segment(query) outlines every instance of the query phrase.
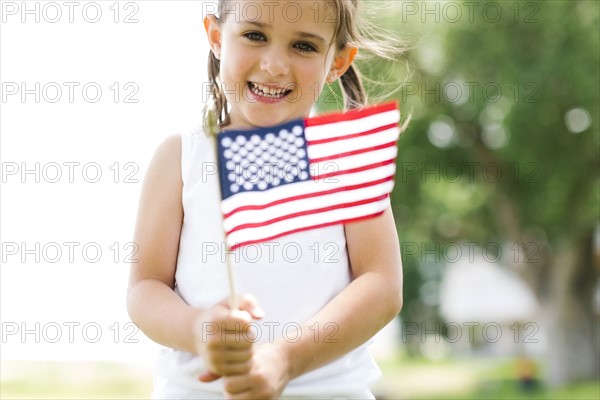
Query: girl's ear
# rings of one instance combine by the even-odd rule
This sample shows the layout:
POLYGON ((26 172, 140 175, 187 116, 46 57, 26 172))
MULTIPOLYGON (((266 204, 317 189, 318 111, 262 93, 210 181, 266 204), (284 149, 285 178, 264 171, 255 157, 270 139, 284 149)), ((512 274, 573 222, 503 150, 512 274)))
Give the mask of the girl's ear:
POLYGON ((332 64, 332 66, 329 72, 326 80, 328 83, 332 83, 344 74, 348 69, 354 60, 358 51, 358 47, 347 45, 344 49, 338 51, 332 64))
POLYGON ((221 27, 215 15, 207 15, 204 19, 204 26, 206 31, 209 44, 216 58, 220 60, 221 46, 221 27))

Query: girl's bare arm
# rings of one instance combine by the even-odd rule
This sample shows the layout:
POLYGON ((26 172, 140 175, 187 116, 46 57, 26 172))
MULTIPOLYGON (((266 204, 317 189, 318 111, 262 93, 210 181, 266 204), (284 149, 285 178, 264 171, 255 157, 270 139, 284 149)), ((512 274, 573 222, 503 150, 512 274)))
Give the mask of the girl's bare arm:
POLYGON ((137 262, 131 264, 129 285, 127 296, 127 306, 131 319, 140 326, 143 332, 153 340, 163 345, 187 351, 194 352, 193 322, 201 311, 188 306, 173 291, 178 250, 183 214, 181 196, 182 190, 181 167, 181 136, 172 136, 165 140, 158 148, 148 168, 141 193, 134 240, 139 247, 137 262))
POLYGON ((131 318, 149 338, 165 346, 201 355, 210 374, 201 379, 211 381, 221 375, 248 372, 253 342, 236 340, 240 335, 236 331, 246 329, 252 317, 260 318, 256 300, 249 295, 241 296, 239 300, 240 311, 231 312, 226 299, 207 309, 195 308, 188 305, 174 292, 176 264, 183 218, 181 164, 181 136, 172 136, 159 146, 148 169, 142 191, 134 239, 139 248, 136 263, 132 263, 127 299, 127 307, 131 318), (212 336, 203 337, 201 330, 205 323, 213 325, 212 336), (220 335, 220 328, 228 331, 230 335, 220 335))
POLYGON ((402 269, 398 237, 390 207, 380 217, 345 225, 349 256, 354 280, 321 310, 318 314, 302 325, 301 339, 295 343, 279 340, 278 347, 287 355, 289 378, 291 379, 333 361, 367 341, 398 314, 402 306, 402 269), (318 325, 319 335, 315 335, 315 329, 318 325))

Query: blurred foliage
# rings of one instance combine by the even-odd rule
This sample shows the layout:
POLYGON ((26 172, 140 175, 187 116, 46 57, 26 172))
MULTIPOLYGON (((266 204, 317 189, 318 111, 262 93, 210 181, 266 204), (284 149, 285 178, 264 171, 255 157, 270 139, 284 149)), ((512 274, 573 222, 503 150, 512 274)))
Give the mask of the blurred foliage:
POLYGON ((405 307, 402 314, 404 320, 419 321, 438 318, 436 299, 424 295, 424 282, 438 282, 443 272, 434 257, 424 256, 424 249, 441 249, 448 242, 475 241, 482 244, 493 242, 501 244, 537 242, 550 253, 583 238, 589 238, 598 223, 599 213, 600 75, 599 6, 597 1, 531 2, 434 2, 397 2, 393 11, 379 18, 380 23, 409 41, 405 62, 397 63, 392 72, 380 72, 378 76, 395 76, 396 95, 405 116, 412 112, 412 121, 400 140, 397 182, 392 198, 401 241, 422 245, 417 254, 403 256, 405 276, 405 307), (456 8, 463 14, 457 18, 456 8))
MULTIPOLYGON (((598 218, 598 188, 599 100, 599 38, 598 2, 554 1, 521 3, 519 21, 515 23, 514 6, 503 2, 503 17, 496 23, 489 22, 476 13, 471 24, 466 17, 454 24, 449 24, 443 34, 425 37, 421 46, 409 54, 411 65, 417 66, 409 81, 425 89, 414 95, 405 95, 403 103, 416 109, 410 129, 401 142, 400 161, 423 163, 433 160, 441 166, 452 162, 464 166, 466 160, 484 166, 486 162, 498 162, 503 176, 496 184, 494 174, 475 174, 476 181, 470 197, 478 195, 482 198, 467 202, 470 206, 458 207, 454 191, 465 192, 466 188, 456 184, 436 185, 436 189, 429 189, 430 180, 406 178, 406 185, 398 185, 398 197, 413 207, 427 200, 427 207, 435 207, 437 216, 447 212, 459 218, 464 232, 484 240, 498 235, 500 229, 481 229, 494 220, 489 200, 499 192, 507 194, 518 208, 518 216, 523 226, 542 228, 553 244, 574 232, 593 228, 598 218), (581 134, 571 134, 565 124, 565 114, 572 108, 583 108, 591 115, 591 125, 581 134), (441 120, 452 128, 452 139, 444 148, 435 147, 427 134, 433 122, 441 120), (452 102, 443 94, 453 93, 448 97, 455 99, 454 86, 464 90, 462 101, 452 102), (442 63, 432 70, 425 63, 432 58, 442 63), (418 54, 438 51, 442 54, 426 57, 418 54), (433 89, 435 95, 424 91, 433 89), (465 93, 472 87, 472 93, 465 93)), ((426 234, 443 239, 433 225, 429 226, 426 234)))

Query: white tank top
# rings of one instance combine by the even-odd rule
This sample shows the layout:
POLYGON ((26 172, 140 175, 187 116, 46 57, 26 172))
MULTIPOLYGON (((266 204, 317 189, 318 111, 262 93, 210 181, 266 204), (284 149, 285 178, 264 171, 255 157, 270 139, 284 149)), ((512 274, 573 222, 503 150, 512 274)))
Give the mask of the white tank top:
MULTIPOLYGON (((238 293, 253 293, 266 313, 264 318, 255 324, 258 342, 270 342, 283 335, 286 340, 296 341, 296 328, 314 315, 350 283, 351 278, 343 224, 289 235, 270 242, 238 248, 230 254, 238 293)), ((210 307, 228 296, 226 264, 214 141, 200 131, 182 135, 182 167, 183 189, 182 198, 184 214, 176 272, 176 293, 188 304, 195 307, 210 307)), ((292 380, 283 393, 287 396, 333 395, 363 390, 370 387, 381 375, 365 344, 335 361, 292 380)), ((199 382, 196 377, 204 370, 202 360, 196 355, 178 350, 164 349, 155 364, 155 373, 174 384, 217 394, 222 394, 222 379, 207 384, 199 382)), ((315 336, 315 330, 304 329, 301 334, 315 336)), ((335 326, 331 325, 327 331, 335 340, 335 326)), ((319 340, 328 339, 322 335, 319 340)))

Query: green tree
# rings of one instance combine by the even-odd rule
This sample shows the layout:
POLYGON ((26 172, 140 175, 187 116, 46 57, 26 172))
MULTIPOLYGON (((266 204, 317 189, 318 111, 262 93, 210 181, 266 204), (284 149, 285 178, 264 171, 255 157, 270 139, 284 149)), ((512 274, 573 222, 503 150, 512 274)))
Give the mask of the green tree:
MULTIPOLYGON (((514 265, 533 290, 541 304, 548 336, 548 356, 549 382, 559 384, 576 380, 597 378, 600 370, 599 321, 593 298, 598 282, 599 266, 594 247, 594 236, 599 224, 599 146, 600 30, 599 3, 595 1, 542 1, 536 2, 493 2, 502 14, 499 18, 490 7, 483 15, 484 2, 465 2, 461 4, 462 18, 439 10, 439 22, 434 21, 435 15, 407 15, 407 8, 399 5, 397 13, 385 19, 401 33, 420 33, 420 39, 407 53, 410 76, 398 96, 404 110, 413 110, 413 120, 400 142, 399 166, 394 206, 402 241, 418 242, 476 241, 518 244, 519 265, 514 265), (423 169, 448 167, 462 165, 460 179, 437 179, 423 169)), ((419 298, 419 285, 439 273, 423 276, 420 257, 405 257, 405 306, 402 317, 413 321, 436 317, 433 309, 419 298)), ((407 72, 400 68, 392 74, 398 77, 407 72)))

